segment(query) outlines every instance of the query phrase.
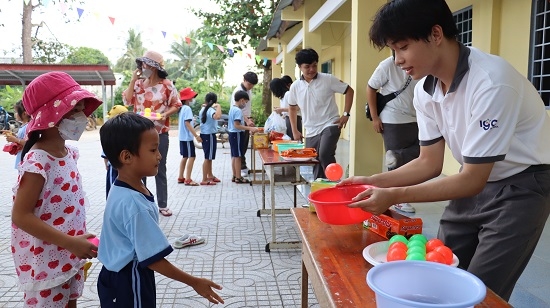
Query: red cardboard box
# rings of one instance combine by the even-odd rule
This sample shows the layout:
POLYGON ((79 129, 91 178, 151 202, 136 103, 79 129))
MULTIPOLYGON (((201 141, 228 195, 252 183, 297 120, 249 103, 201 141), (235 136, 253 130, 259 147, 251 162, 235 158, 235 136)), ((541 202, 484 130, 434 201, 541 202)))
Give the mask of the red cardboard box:
POLYGON ((400 214, 393 210, 389 210, 380 215, 374 215, 363 223, 364 228, 376 233, 387 239, 391 238, 394 234, 401 234, 408 238, 414 234, 422 234, 422 218, 411 218, 400 214))

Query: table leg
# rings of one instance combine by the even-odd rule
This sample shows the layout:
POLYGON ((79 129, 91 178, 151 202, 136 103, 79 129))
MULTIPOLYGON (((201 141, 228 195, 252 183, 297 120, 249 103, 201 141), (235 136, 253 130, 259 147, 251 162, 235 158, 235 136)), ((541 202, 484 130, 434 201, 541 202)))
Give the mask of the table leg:
POLYGON ((301 307, 303 308, 307 308, 308 306, 308 277, 307 268, 306 268, 303 260, 302 259, 301 268, 301 275, 302 273, 301 282, 301 307))
POLYGON ((263 164, 261 169, 262 175, 262 209, 257 211, 257 217, 261 217, 261 214, 264 210, 265 212, 265 170, 263 164))
POLYGON ((272 164, 270 167, 270 186, 271 206, 271 213, 272 233, 272 242, 276 242, 276 225, 275 204, 275 180, 274 167, 272 164))

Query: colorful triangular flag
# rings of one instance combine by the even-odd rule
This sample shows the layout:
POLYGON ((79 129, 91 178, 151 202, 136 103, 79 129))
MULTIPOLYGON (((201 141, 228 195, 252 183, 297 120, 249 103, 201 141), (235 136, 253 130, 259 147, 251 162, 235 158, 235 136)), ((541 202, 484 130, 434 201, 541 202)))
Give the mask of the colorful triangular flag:
POLYGON ((233 49, 228 48, 227 50, 230 57, 233 57, 234 56, 234 52, 233 49))
POLYGON ((207 42, 208 47, 212 50, 213 50, 213 44, 209 42, 207 42))
POLYGON ((255 56, 256 63, 259 63, 261 61, 261 57, 258 55, 255 56))
POLYGON ((108 17, 112 25, 114 25, 115 21, 115 18, 113 17, 108 17))
POLYGON ((165 39, 166 37, 166 31, 161 31, 162 34, 165 39))
POLYGON ((217 45, 216 45, 218 49, 222 52, 224 52, 225 51, 223 46, 217 45))
POLYGON ((29 5, 30 0, 24 0, 25 5, 29 5))
POLYGON ((79 19, 82 15, 84 11, 82 8, 77 8, 78 17, 79 19))
POLYGON ((61 12, 64 14, 66 13, 67 9, 67 4, 64 2, 60 2, 59 4, 61 12))
POLYGON ((188 45, 192 44, 191 43, 191 38, 187 37, 185 37, 185 40, 188 45))
POLYGON ((42 0, 42 5, 45 7, 47 7, 49 3, 49 0, 42 0))

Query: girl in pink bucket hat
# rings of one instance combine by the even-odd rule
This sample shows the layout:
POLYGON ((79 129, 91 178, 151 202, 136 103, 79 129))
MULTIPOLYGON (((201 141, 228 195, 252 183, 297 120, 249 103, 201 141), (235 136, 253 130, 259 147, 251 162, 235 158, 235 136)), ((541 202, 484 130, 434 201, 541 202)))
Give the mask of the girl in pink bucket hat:
POLYGON ((78 149, 65 144, 65 140, 78 140, 85 129, 86 119, 101 103, 93 94, 83 89, 65 72, 50 72, 39 76, 28 85, 23 94, 23 104, 31 119, 27 126, 27 140, 22 152, 23 159, 19 167, 19 179, 13 190, 15 194, 12 212, 12 231, 11 241, 12 253, 21 290, 24 291, 24 307, 76 307, 76 299, 82 295, 84 280, 83 267, 87 260, 97 256, 98 247, 88 241, 93 235, 86 231, 85 213, 86 203, 80 175, 77 168, 78 149))

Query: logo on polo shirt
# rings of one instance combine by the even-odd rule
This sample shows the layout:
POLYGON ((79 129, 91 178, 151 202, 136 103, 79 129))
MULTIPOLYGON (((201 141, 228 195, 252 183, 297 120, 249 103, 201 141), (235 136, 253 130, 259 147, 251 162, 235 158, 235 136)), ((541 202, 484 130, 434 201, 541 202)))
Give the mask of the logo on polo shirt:
POLYGON ((487 131, 494 128, 498 128, 498 120, 494 119, 492 120, 488 119, 486 120, 480 120, 480 127, 487 131))

